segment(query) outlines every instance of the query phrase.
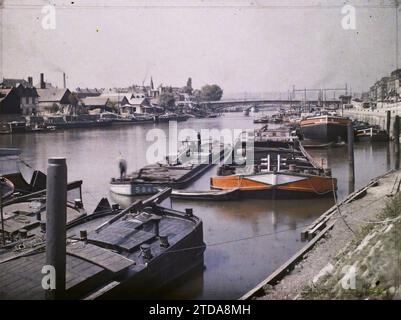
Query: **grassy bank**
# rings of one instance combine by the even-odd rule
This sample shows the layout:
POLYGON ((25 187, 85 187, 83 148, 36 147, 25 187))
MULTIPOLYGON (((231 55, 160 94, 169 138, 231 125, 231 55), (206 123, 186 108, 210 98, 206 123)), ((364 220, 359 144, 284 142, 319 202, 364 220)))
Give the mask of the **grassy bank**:
POLYGON ((331 260, 313 279, 309 284, 304 286, 296 299, 391 299, 400 297, 399 286, 400 282, 401 234, 401 195, 399 192, 395 197, 391 198, 383 210, 378 213, 374 224, 363 220, 359 221, 364 226, 355 232, 354 239, 331 260))

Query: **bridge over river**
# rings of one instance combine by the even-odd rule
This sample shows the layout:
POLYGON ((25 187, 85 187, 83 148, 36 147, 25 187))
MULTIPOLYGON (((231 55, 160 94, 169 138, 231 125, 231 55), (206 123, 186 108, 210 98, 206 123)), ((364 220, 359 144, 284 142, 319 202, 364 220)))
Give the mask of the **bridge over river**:
POLYGON ((289 106, 313 105, 321 105, 325 106, 334 105, 339 106, 343 102, 340 100, 324 100, 326 101, 318 100, 295 100, 273 99, 260 99, 258 100, 222 100, 218 101, 202 102, 201 105, 209 107, 217 111, 232 107, 240 107, 243 109, 248 109, 254 106, 258 106, 259 108, 276 106, 285 105, 289 106))

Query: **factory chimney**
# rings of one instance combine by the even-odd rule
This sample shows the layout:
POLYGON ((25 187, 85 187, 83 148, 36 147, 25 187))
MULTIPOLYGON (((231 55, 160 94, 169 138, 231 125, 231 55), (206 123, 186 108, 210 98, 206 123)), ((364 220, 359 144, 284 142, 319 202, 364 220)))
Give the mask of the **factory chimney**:
POLYGON ((32 77, 28 77, 28 82, 31 87, 33 86, 33 78, 32 77))
POLYGON ((67 74, 63 73, 63 88, 66 89, 66 75, 67 74))
POLYGON ((40 87, 41 89, 45 89, 46 85, 45 84, 44 77, 44 73, 41 73, 40 76, 40 87))

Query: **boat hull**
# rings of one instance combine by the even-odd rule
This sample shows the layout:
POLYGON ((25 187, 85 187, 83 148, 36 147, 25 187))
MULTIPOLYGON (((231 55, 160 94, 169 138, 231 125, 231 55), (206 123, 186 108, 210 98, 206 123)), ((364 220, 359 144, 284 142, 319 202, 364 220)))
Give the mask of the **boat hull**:
POLYGON ((159 189, 165 187, 170 187, 176 189, 182 189, 190 185, 193 181, 207 170, 214 164, 200 164, 190 172, 182 177, 180 180, 173 182, 142 182, 136 181, 115 179, 111 181, 110 185, 110 189, 113 193, 126 196, 133 196, 152 195, 157 193, 161 190, 159 189))
POLYGON ((138 272, 134 271, 125 275, 125 279, 120 284, 98 296, 95 298, 101 300, 108 299, 139 299, 159 298, 159 293, 161 289, 191 272, 191 271, 204 264, 204 253, 206 246, 203 240, 203 228, 202 221, 199 221, 192 232, 188 234, 168 250, 166 254, 163 254, 150 261, 145 268, 138 272))
POLYGON ((340 140, 347 141, 347 126, 350 122, 350 120, 346 119, 326 117, 309 119, 301 121, 301 130, 304 137, 306 139, 316 140, 324 142, 337 142, 340 140))
POLYGON ((306 198, 312 198, 330 196, 337 190, 337 179, 330 177, 298 174, 282 173, 264 173, 244 176, 236 175, 215 177, 211 178, 211 188, 222 190, 238 190, 241 198, 283 199, 306 198))

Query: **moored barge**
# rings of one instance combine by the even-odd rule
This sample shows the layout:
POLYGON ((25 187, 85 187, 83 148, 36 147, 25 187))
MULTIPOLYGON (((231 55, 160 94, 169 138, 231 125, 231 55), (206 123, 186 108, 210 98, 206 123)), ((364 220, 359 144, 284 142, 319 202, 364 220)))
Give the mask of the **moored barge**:
POLYGON ((358 121, 355 121, 353 125, 354 129, 354 134, 355 140, 361 142, 365 141, 374 142, 386 142, 390 139, 389 138, 387 131, 381 129, 380 126, 376 125, 371 125, 367 123, 358 121))
POLYGON ((220 161, 224 156, 226 151, 224 147, 220 144, 210 145, 208 152, 203 152, 201 147, 197 150, 189 146, 182 152, 176 156, 176 160, 170 161, 168 156, 166 163, 158 163, 145 166, 138 171, 131 174, 126 177, 112 178, 110 185, 110 189, 113 193, 126 196, 134 196, 151 195, 159 192, 160 188, 169 187, 176 189, 182 189, 188 186, 205 172, 215 165, 216 161, 220 161))
MULTIPOLYGON (((189 210, 182 212, 163 207, 160 203, 168 197, 171 190, 165 190, 149 199, 135 202, 123 211, 115 206, 111 207, 106 199, 102 200, 93 214, 81 218, 67 226, 66 287, 64 298, 71 299, 101 299, 132 298, 141 299, 157 295, 158 290, 203 264, 203 253, 205 249, 202 221, 189 210)), ((2 280, 2 289, 0 293, 0 299, 44 299, 46 291, 42 287, 42 268, 46 263, 45 244, 39 244, 28 250, 29 244, 27 239, 22 248, 11 256, 5 256, 0 253, 0 276, 2 280)))
POLYGON ((253 152, 254 163, 250 165, 224 165, 220 167, 218 176, 211 177, 211 189, 230 191, 228 190, 236 190, 241 198, 261 198, 265 199, 288 198, 303 198, 320 197, 332 195, 337 188, 337 180, 331 177, 331 171, 320 167, 307 153, 299 142, 298 138, 289 133, 287 135, 284 133, 285 129, 280 129, 274 130, 270 130, 268 135, 264 132, 255 132, 254 145, 253 150, 247 150, 246 152, 253 152))
POLYGON ((301 131, 305 139, 316 140, 324 142, 339 142, 340 140, 347 141, 347 127, 352 121, 348 118, 338 116, 328 115, 318 115, 316 116, 312 116, 302 120, 300 122, 301 131))

